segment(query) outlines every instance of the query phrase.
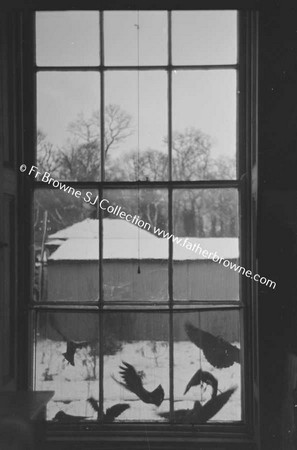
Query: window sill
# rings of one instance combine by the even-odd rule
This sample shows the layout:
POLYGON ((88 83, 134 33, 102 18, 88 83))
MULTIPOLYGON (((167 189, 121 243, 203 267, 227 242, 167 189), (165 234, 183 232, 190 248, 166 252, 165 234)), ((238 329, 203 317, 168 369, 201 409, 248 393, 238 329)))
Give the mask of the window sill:
POLYGON ((54 424, 48 424, 47 441, 47 445, 46 450, 90 450, 94 449, 98 450, 98 445, 100 445, 100 450, 160 450, 198 450, 202 450, 206 449, 213 450, 257 450, 256 440, 243 424, 236 425, 207 425, 199 426, 169 425, 135 424, 131 425, 127 424, 112 424, 100 426, 100 429, 92 424, 88 425, 84 424, 79 427, 75 426, 58 427, 54 424))

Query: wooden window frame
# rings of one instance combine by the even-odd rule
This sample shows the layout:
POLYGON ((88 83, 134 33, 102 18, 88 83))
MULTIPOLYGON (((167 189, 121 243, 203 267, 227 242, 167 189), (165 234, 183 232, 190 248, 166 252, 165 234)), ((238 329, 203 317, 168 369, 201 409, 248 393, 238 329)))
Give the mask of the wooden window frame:
MULTIPOLYGON (((80 425, 61 425, 48 423, 49 436, 52 440, 64 438, 71 440, 83 437, 87 440, 118 442, 126 438, 141 445, 144 434, 150 437, 150 442, 163 442, 186 442, 190 445, 211 442, 224 445, 234 443, 235 447, 239 442, 246 445, 253 445, 258 436, 258 419, 257 324, 256 306, 257 302, 257 285, 242 277, 240 285, 240 301, 202 302, 173 302, 172 287, 172 244, 169 240, 169 310, 172 317, 173 310, 188 311, 192 309, 199 311, 225 309, 238 309, 241 313, 241 331, 246 350, 244 357, 244 375, 245 383, 242 389, 244 393, 242 409, 246 411, 244 423, 187 426, 178 424, 134 423, 100 424, 84 423, 80 425)), ((238 180, 180 181, 152 182, 67 182, 71 186, 83 188, 98 188, 101 196, 104 189, 134 188, 167 188, 169 193, 169 233, 172 233, 172 190, 184 188, 207 188, 232 187, 240 190, 240 227, 242 233, 240 253, 242 266, 247 267, 256 273, 256 258, 255 253, 256 233, 257 191, 256 187, 257 149, 257 14, 253 11, 239 11, 240 34, 239 55, 241 66, 238 86, 242 96, 237 109, 237 117, 239 121, 238 148, 242 148, 244 156, 238 168, 238 180)), ((101 319, 103 310, 129 311, 131 305, 135 311, 165 310, 166 306, 160 303, 154 310, 150 304, 126 304, 114 302, 109 306, 100 302, 67 304, 51 302, 32 302, 32 277, 32 258, 28 250, 33 247, 24 242, 32 242, 32 214, 30 216, 32 197, 35 188, 45 189, 44 183, 35 181, 23 175, 20 179, 20 217, 26 217, 21 225, 22 247, 22 266, 19 270, 23 277, 23 268, 26 267, 26 280, 20 284, 23 289, 22 293, 21 310, 28 320, 26 345, 28 358, 23 363, 21 386, 32 387, 32 360, 31 329, 35 327, 37 311, 61 311, 65 310, 81 312, 98 311, 101 319)), ((34 165, 35 131, 36 126, 35 81, 36 66, 34 60, 34 12, 22 13, 23 44, 22 49, 22 78, 23 82, 22 97, 23 118, 22 131, 24 146, 24 152, 20 160, 28 165, 34 165)), ((173 66, 169 58, 169 64, 163 67, 150 66, 134 67, 129 66, 111 67, 105 68, 103 62, 103 47, 101 38, 101 64, 96 68, 76 67, 44 67, 37 70, 81 71, 96 70, 102 74, 107 70, 167 70, 168 76, 169 94, 171 90, 171 74, 174 69, 199 70, 198 66, 173 66)), ((171 160, 171 93, 168 97, 169 165, 171 160)), ((104 96, 101 94, 101 130, 104 130, 104 96)), ((100 239, 100 265, 99 276, 102 280, 102 239, 100 239)), ((101 155, 104 159, 104 136, 101 132, 101 155)), ((100 76, 100 93, 104 94, 104 77, 100 76)), ((102 215, 99 219, 99 236, 102 237, 102 215)), ((102 14, 100 13, 100 34, 103 29, 102 14)), ((104 180, 104 165, 101 164, 101 179, 104 180)), ((224 66, 211 66, 212 69, 227 68, 224 66)), ((210 68, 206 66, 199 66, 203 70, 210 68)), ((101 290, 99 298, 103 298, 101 290)))

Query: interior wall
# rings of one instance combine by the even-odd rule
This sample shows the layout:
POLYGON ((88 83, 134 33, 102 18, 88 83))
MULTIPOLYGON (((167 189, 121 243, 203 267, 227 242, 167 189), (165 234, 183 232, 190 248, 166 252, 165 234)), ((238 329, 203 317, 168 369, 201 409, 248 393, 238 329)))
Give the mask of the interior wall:
POLYGON ((296 331, 296 276, 297 212, 296 206, 297 194, 296 174, 297 162, 297 46, 297 5, 292 5, 288 0, 279 2, 261 2, 259 18, 259 194, 258 249, 259 272, 277 282, 277 288, 273 290, 259 286, 260 405, 262 450, 291 450, 294 439, 286 437, 294 432, 285 425, 284 408, 293 408, 291 398, 284 407, 284 393, 288 382, 285 369, 289 352, 297 350, 296 331))

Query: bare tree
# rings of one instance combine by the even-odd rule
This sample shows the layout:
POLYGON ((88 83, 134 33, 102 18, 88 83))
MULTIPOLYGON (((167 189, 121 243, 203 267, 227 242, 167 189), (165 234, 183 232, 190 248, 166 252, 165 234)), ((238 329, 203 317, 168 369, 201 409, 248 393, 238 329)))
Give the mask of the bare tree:
MULTIPOLYGON (((40 130, 38 136, 38 163, 42 169, 57 174, 57 178, 80 181, 100 179, 101 164, 100 153, 100 111, 95 111, 88 119, 80 113, 75 120, 69 124, 68 130, 70 134, 68 141, 60 150, 54 147, 40 130)), ((237 232, 237 200, 235 191, 230 189, 184 189, 175 191, 173 199, 173 208, 174 230, 176 234, 190 236, 234 236, 237 232)), ((104 142, 106 179, 134 181, 138 180, 157 181, 166 181, 168 177, 168 154, 162 151, 148 148, 139 152, 135 150, 121 154, 116 158, 110 158, 111 152, 133 133, 132 118, 117 105, 107 105, 105 109, 105 131, 104 142)), ((181 132, 174 132, 172 138, 172 180, 186 180, 231 179, 235 178, 235 163, 231 158, 223 157, 211 158, 211 138, 200 130, 193 128, 188 128, 181 132)), ((130 212, 138 214, 152 225, 166 230, 168 221, 167 200, 163 189, 152 189, 144 191, 140 190, 138 200, 135 195, 120 193, 109 193, 111 202, 119 203, 130 212)), ((55 230, 69 224, 69 217, 74 221, 82 216, 72 201, 65 210, 60 203, 48 195, 49 216, 55 230)), ((47 200, 43 197, 43 205, 46 206, 47 200)), ((37 210, 37 217, 41 217, 37 210)))
MULTIPOLYGON (((173 206, 174 230, 176 234, 187 236, 235 236, 237 232, 237 203, 235 191, 223 189, 183 189, 174 191, 173 206)), ((186 180, 235 179, 235 160, 223 156, 211 158, 211 138, 193 127, 180 132, 173 133, 172 146, 172 176, 174 180, 186 180)), ((157 150, 148 149, 139 153, 134 150, 119 157, 113 164, 112 172, 114 180, 134 180, 164 181, 168 180, 168 154, 157 150)), ((155 226, 167 228, 168 223, 163 190, 157 189, 151 191, 150 196, 140 193, 138 208, 142 218, 155 226)), ((130 203, 130 209, 136 207, 131 198, 123 201, 130 203)))
POLYGON ((59 150, 51 143, 47 139, 46 135, 41 129, 37 129, 37 137, 36 141, 37 145, 37 165, 41 172, 45 172, 45 171, 49 172, 53 175, 57 174, 60 167, 60 163, 58 155, 59 150))

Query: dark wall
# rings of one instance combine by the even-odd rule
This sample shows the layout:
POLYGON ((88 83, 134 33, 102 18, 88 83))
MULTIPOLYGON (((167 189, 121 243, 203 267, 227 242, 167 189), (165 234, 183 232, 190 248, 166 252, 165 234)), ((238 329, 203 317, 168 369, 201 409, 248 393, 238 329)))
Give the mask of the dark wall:
POLYGON ((285 373, 288 357, 288 353, 296 349, 296 277, 297 197, 296 171, 297 167, 297 13, 297 3, 293 7, 287 0, 278 2, 263 2, 260 8, 259 23, 259 199, 258 246, 259 273, 264 274, 277 282, 277 289, 273 291, 259 286, 260 400, 261 430, 262 450, 289 450, 288 445, 284 444, 285 436, 281 434, 284 407, 282 399, 287 381, 285 373))

